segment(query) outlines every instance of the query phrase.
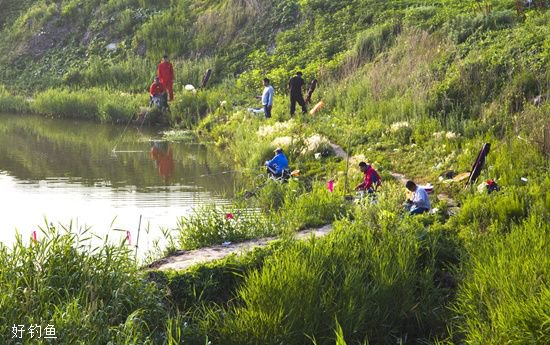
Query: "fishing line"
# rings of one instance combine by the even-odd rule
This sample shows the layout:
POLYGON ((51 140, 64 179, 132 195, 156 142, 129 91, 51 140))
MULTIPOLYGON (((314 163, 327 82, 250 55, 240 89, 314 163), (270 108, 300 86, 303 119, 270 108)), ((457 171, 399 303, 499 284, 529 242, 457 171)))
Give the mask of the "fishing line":
POLYGON ((128 122, 123 131, 116 142, 115 145, 112 150, 112 153, 116 153, 117 152, 116 149, 118 145, 122 139, 131 122, 133 119, 133 117, 131 117, 128 122))
MULTIPOLYGON (((123 131, 119 137, 115 145, 112 150, 112 154, 119 153, 141 153, 146 151, 131 151, 133 150, 125 151, 117 151, 116 148, 123 138, 129 126, 133 119, 133 118, 134 117, 130 118, 123 131)), ((142 134, 141 129, 149 112, 146 112, 143 118, 139 127, 136 127, 139 133, 142 134)), ((152 141, 154 140, 149 140, 152 141)))
POLYGON ((199 176, 197 177, 207 177, 214 176, 231 173, 240 173, 244 174, 248 172, 244 171, 236 170, 227 170, 229 171, 224 171, 216 173, 208 174, 197 175, 199 176))

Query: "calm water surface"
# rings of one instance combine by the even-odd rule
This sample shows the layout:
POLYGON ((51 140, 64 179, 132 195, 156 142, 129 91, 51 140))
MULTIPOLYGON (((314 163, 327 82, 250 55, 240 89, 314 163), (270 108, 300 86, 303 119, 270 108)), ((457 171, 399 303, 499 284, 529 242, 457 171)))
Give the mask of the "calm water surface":
POLYGON ((73 227, 89 226, 95 234, 117 240, 125 239, 127 229, 135 245, 139 220, 142 216, 141 230, 140 239, 140 253, 151 249, 154 240, 162 237, 162 229, 175 229, 178 217, 190 214, 195 207, 207 203, 223 204, 228 202, 225 196, 230 194, 234 186, 232 173, 222 173, 231 169, 221 163, 222 153, 211 147, 190 143, 171 143, 156 141, 160 136, 152 130, 130 127, 124 132, 124 126, 114 126, 64 120, 54 120, 28 116, 0 115, 0 242, 9 245, 15 240, 16 231, 20 233, 24 240, 29 239, 33 231, 46 224, 45 219, 56 226, 66 225, 73 221, 73 227))

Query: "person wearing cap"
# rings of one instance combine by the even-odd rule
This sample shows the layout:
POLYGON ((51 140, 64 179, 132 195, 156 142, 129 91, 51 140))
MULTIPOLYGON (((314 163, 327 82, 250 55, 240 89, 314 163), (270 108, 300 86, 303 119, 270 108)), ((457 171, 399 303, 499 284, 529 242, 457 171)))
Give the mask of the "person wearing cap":
POLYGON ((158 71, 157 71, 160 81, 169 93, 169 101, 173 101, 174 97, 173 94, 173 90, 174 70, 172 64, 170 63, 167 55, 164 55, 161 62, 158 66, 158 71))
POLYGON ((273 104, 274 90, 272 86, 270 85, 270 81, 268 78, 264 78, 263 81, 264 88, 263 93, 261 97, 265 115, 266 119, 271 117, 271 112, 273 104))
POLYGON ((370 194, 374 193, 381 184, 381 177, 377 172, 371 165, 364 162, 360 162, 359 165, 360 170, 364 173, 364 178, 363 182, 356 186, 354 190, 359 191, 366 192, 370 194))
POLYGON ((284 153, 282 148, 278 148, 274 150, 275 155, 274 158, 269 161, 266 161, 265 164, 267 168, 267 173, 275 177, 280 177, 284 174, 282 173, 289 168, 288 160, 284 153))
POLYGON ((406 181, 406 187, 409 191, 413 193, 412 198, 407 200, 406 205, 411 215, 415 215, 420 214, 427 212, 431 209, 431 205, 430 200, 428 194, 425 189, 417 185, 412 181, 406 181))
POLYGON ((290 112, 291 116, 294 116, 296 108, 296 102, 300 105, 302 110, 302 114, 306 114, 307 110, 303 96, 302 91, 303 86, 304 88, 305 82, 302 78, 302 72, 297 72, 295 76, 290 79, 288 84, 290 95, 290 112))
POLYGON ((153 103, 153 99, 157 97, 163 100, 162 101, 163 107, 166 103, 166 90, 164 86, 161 82, 159 77, 155 77, 153 83, 150 87, 150 101, 149 105, 151 106, 153 103))

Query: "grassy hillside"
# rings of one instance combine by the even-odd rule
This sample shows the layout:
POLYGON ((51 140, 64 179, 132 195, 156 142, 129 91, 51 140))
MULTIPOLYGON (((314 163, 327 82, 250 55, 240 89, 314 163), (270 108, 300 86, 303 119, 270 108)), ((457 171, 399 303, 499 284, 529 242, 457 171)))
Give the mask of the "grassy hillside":
POLYGON ((176 98, 168 118, 173 127, 189 127, 223 147, 239 168, 256 172, 275 146, 284 146, 293 168, 302 170, 302 178, 287 185, 268 184, 255 198, 235 204, 263 210, 254 224, 239 226, 222 217, 219 211, 208 207, 178 224, 180 231, 171 248, 191 248, 274 233, 288 235, 300 229, 334 221, 334 232, 325 239, 297 243, 289 239, 238 259, 234 258, 183 272, 136 272, 123 249, 109 249, 124 269, 116 270, 107 254, 70 251, 74 238, 54 236, 29 249, 20 242, 14 249, 0 248, 0 267, 28 267, 18 275, 11 269, 0 270, 2 330, 20 320, 57 322, 68 344, 85 334, 99 343, 132 344, 346 344, 544 344, 550 339, 549 315, 550 183, 548 148, 544 149, 544 126, 550 126, 550 14, 548 1, 535 1, 529 8, 516 1, 478 0, 457 1, 383 0, 208 0, 150 1, 146 0, 78 1, 1 1, 0 74, 5 84, 0 90, 0 111, 115 121, 132 117, 147 100, 146 90, 161 54, 169 53, 176 67, 176 98), (437 214, 410 218, 400 206, 406 196, 401 185, 390 181, 390 172, 400 172, 420 182, 434 182, 437 193, 450 195, 461 207, 450 213, 443 197, 431 196, 437 214), (303 70, 306 81, 320 80, 313 102, 323 100, 327 106, 317 114, 290 118, 285 83, 296 70, 303 70), (385 179, 377 205, 350 205, 341 198, 362 178, 356 167, 360 160, 372 162, 385 179), (493 144, 480 180, 495 179, 502 189, 490 194, 437 178, 447 171, 468 172, 483 142, 493 144), (268 120, 246 112, 247 107, 256 106, 263 76, 273 79, 276 91, 273 119, 268 120), (207 67, 215 71, 211 86, 195 95, 182 89, 187 82, 197 85, 207 67), (51 292, 52 279, 64 273, 73 289, 60 294, 51 292), (351 156, 349 175, 346 161, 331 155, 328 141, 341 145, 351 156), (107 267, 95 275, 74 263, 84 261, 107 267), (46 257, 62 257, 67 271, 58 273, 46 257), (336 193, 326 191, 326 180, 335 180, 336 193), (73 323, 84 315, 94 315, 77 327, 73 323), (97 281, 110 289, 92 290, 97 281), (128 291, 123 299, 109 291, 128 291), (16 306, 5 304, 16 295, 16 306), (32 262, 40 263, 41 270, 33 270, 32 262))

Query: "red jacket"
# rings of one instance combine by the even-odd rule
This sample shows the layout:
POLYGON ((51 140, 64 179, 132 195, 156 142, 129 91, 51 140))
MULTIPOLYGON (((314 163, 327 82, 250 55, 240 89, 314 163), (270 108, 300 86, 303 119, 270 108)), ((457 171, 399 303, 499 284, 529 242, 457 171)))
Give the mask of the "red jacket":
POLYGON ((373 170, 372 166, 371 165, 364 174, 364 181, 361 187, 367 190, 373 186, 373 184, 376 184, 377 186, 381 184, 381 178, 374 168, 373 170))
POLYGON ((161 94, 165 93, 166 90, 162 83, 157 83, 155 82, 151 85, 150 90, 150 95, 153 96, 161 95, 161 94))
POLYGON ((172 83, 172 82, 174 78, 174 73, 172 64, 170 62, 166 61, 167 62, 161 62, 158 66, 158 76, 163 84, 172 83))

